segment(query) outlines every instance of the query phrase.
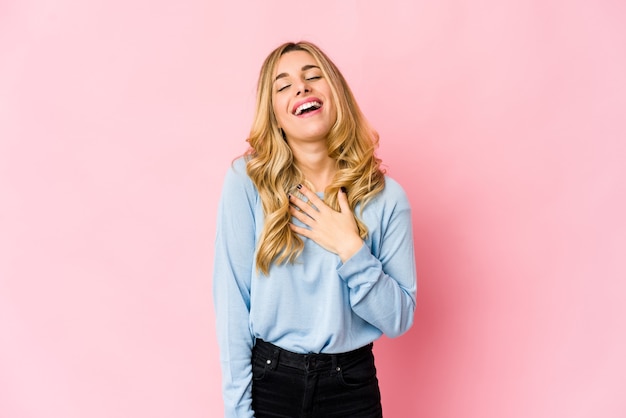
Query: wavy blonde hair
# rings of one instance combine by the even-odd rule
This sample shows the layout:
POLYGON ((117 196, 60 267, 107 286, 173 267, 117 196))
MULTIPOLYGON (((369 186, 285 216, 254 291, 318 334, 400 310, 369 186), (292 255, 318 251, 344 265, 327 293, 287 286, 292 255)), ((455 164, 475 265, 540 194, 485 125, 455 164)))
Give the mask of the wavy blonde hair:
MULTIPOLYGON (((314 44, 303 41, 296 43, 285 43, 271 52, 262 65, 257 88, 256 111, 248 140, 250 147, 246 153, 248 174, 258 190, 265 217, 265 221, 258 245, 256 257, 256 268, 267 276, 272 263, 294 262, 301 253, 304 246, 302 239, 288 227, 291 219, 287 194, 295 185, 308 182, 295 164, 292 152, 284 138, 273 111, 272 102, 273 77, 279 60, 284 54, 294 51, 307 51, 319 65, 323 76, 329 83, 338 116, 327 137, 328 155, 336 161, 337 171, 331 183, 324 191, 324 202, 335 210, 339 210, 337 192, 344 186, 352 212, 359 204, 361 209, 384 188, 384 172, 380 166, 381 160, 375 156, 379 135, 369 125, 361 111, 344 77, 334 63, 314 44)), ((366 225, 355 215, 360 237, 365 238, 369 232, 366 225)))

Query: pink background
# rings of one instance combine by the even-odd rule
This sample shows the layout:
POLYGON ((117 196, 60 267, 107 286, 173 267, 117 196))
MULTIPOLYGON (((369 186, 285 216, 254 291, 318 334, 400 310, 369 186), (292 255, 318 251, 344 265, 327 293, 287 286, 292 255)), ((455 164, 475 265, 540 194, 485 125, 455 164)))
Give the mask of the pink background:
POLYGON ((256 78, 262 59, 280 42, 305 39, 318 43, 342 68, 365 112, 381 134, 380 156, 408 193, 413 206, 419 288, 415 327, 399 340, 382 339, 375 345, 386 417, 469 418, 626 417, 626 163, 626 5, 623 1, 459 0, 443 1, 293 1, 5 0, 0 3, 0 416, 9 418, 218 417, 222 410, 211 288, 214 224, 221 181, 231 159, 243 151, 252 116, 256 78))

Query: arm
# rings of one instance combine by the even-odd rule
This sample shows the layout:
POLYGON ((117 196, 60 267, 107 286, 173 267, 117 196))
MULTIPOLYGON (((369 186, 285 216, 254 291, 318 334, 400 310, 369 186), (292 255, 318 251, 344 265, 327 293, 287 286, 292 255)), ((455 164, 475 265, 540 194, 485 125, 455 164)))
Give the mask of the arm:
POLYGON ((359 237, 355 221, 344 194, 339 191, 338 200, 341 210, 335 212, 313 193, 301 185, 301 192, 312 202, 314 208, 295 196, 289 197, 293 207, 290 213, 307 227, 290 226, 294 231, 313 240, 326 249, 338 255, 342 263, 338 267, 338 273, 341 279, 345 281, 350 290, 350 304, 355 313, 390 337, 398 336, 407 331, 412 325, 415 306, 416 279, 410 207, 404 192, 396 182, 389 181, 380 202, 371 202, 370 205, 380 205, 380 215, 377 210, 374 221, 381 224, 380 236, 372 238, 372 248, 368 247, 359 237))
POLYGON ((253 339, 249 326, 250 286, 254 256, 255 236, 254 219, 255 191, 245 172, 245 164, 239 159, 226 175, 218 212, 213 281, 213 293, 216 316, 217 335, 219 344, 225 417, 254 417, 251 405, 251 354, 253 339))
POLYGON ((395 337, 404 333, 412 326, 415 308, 416 288, 416 277, 410 208, 401 203, 393 208, 388 221, 381 233, 380 240, 372 244, 372 249, 364 244, 353 256, 338 268, 339 275, 346 283, 350 290, 350 301, 353 311, 359 316, 379 329, 389 337, 395 337))

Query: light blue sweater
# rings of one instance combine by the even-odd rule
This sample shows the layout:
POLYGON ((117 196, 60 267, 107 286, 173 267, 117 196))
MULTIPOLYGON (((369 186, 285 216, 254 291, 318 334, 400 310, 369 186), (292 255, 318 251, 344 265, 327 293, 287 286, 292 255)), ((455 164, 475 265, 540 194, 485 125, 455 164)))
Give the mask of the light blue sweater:
POLYGON ((261 202, 256 188, 246 173, 245 159, 238 158, 226 175, 218 213, 214 266, 213 286, 226 418, 254 417, 251 405, 251 350, 257 337, 293 352, 302 353, 339 353, 353 350, 374 341, 384 333, 390 337, 400 336, 412 326, 416 292, 416 279, 410 207, 404 191, 398 183, 387 176, 384 190, 366 205, 361 218, 369 229, 369 234, 360 250, 343 264, 337 255, 327 251, 311 240, 304 238, 304 251, 295 264, 272 265, 269 276, 260 275, 255 268, 255 248, 262 230, 264 218, 261 202))

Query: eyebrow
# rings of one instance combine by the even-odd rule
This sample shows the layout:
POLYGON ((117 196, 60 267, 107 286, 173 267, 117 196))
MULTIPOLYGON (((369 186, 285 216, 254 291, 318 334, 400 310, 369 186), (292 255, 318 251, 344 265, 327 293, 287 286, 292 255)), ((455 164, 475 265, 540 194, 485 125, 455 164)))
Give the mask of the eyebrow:
MULTIPOLYGON (((315 68, 319 69, 319 66, 310 64, 308 65, 306 65, 301 68, 301 72, 303 72, 313 68, 315 68)), ((287 73, 280 73, 282 74, 278 74, 275 79, 274 82, 282 78, 287 77, 290 75, 287 73)))

